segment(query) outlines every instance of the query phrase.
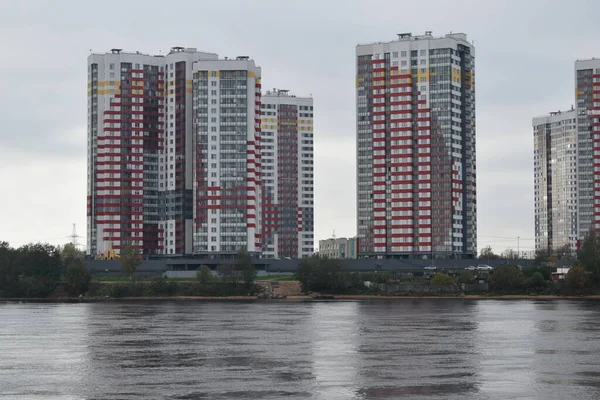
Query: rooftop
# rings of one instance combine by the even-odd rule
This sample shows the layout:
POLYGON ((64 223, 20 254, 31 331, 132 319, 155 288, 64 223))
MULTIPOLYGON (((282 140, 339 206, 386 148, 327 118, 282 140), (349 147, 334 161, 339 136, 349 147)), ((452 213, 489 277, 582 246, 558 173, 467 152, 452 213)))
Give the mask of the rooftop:
MULTIPOLYGON (((161 51, 159 51, 159 54, 151 54, 145 53, 138 51, 125 51, 120 48, 113 48, 108 52, 100 53, 92 52, 92 54, 97 55, 103 55, 109 53, 114 54, 118 54, 139 55, 151 57, 163 57, 166 55, 161 51)), ((197 48, 184 47, 180 46, 173 46, 167 54, 183 53, 198 53, 197 48)), ((217 54, 208 52, 200 51, 200 53, 213 55, 217 56, 217 54)))
MULTIPOLYGON (((267 90, 264 94, 264 96, 277 97, 290 97, 294 98, 298 96, 291 94, 290 94, 288 89, 280 89, 274 88, 271 90, 267 90)), ((308 97, 312 98, 312 94, 308 97)))
POLYGON ((362 44, 359 44, 359 46, 363 45, 382 44, 394 42, 405 41, 430 40, 450 38, 467 42, 467 35, 464 33, 455 33, 451 32, 443 36, 435 37, 431 31, 425 31, 425 34, 421 35, 414 35, 410 32, 400 33, 397 34, 398 38, 394 41, 378 42, 362 44))

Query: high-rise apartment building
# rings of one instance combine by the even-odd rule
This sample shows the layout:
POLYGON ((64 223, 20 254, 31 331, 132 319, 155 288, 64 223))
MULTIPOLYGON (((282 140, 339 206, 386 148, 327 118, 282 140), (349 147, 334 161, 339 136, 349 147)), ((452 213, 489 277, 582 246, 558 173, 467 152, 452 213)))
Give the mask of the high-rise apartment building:
POLYGON ((578 224, 577 144, 578 140, 576 117, 576 110, 553 112, 546 116, 533 118, 534 142, 534 188, 535 210, 535 247, 537 251, 549 252, 562 248, 575 249, 579 237, 578 224))
POLYGON ((194 254, 234 254, 242 247, 252 253, 261 253, 261 117, 261 69, 245 56, 236 59, 203 61, 193 64, 194 121, 196 173, 194 182, 196 199, 194 211, 195 246, 194 254))
POLYGON ((578 225, 579 239, 582 240, 591 228, 600 229, 600 94, 600 59, 591 59, 589 60, 576 60, 575 65, 575 70, 577 126, 578 154, 577 166, 578 200, 578 225))
POLYGON ((191 101, 191 64, 199 60, 217 58, 217 55, 178 47, 165 56, 154 56, 138 53, 128 53, 116 48, 105 54, 91 54, 88 59, 88 212, 87 249, 92 254, 98 254, 111 246, 118 251, 125 244, 137 245, 145 255, 183 253, 191 250, 192 224, 191 208, 192 180, 192 150, 191 109, 185 108, 191 101))
POLYGON ((262 230, 263 258, 306 258, 314 253, 314 185, 313 102, 312 98, 291 96, 287 90, 274 89, 265 93, 262 98, 261 150, 262 154, 262 230))
POLYGON ((536 250, 550 253, 562 250, 576 251, 590 229, 600 229, 600 95, 600 58, 575 61, 575 109, 567 112, 553 113, 549 116, 533 118, 534 137, 535 220, 536 250))
POLYGON ((468 42, 465 34, 459 33, 436 38, 429 31, 424 35, 400 34, 395 41, 356 46, 357 60, 357 227, 359 242, 359 256, 404 258, 445 257, 468 258, 476 256, 476 193, 474 47, 468 42))
POLYGON ((87 249, 90 254, 98 254, 112 247, 118 252, 126 243, 139 247, 144 255, 179 255, 197 252, 234 252, 243 246, 252 252, 260 251, 260 69, 245 57, 229 60, 219 60, 216 54, 199 52, 194 49, 175 47, 167 55, 153 56, 114 49, 107 54, 91 54, 88 59, 88 213, 87 249))

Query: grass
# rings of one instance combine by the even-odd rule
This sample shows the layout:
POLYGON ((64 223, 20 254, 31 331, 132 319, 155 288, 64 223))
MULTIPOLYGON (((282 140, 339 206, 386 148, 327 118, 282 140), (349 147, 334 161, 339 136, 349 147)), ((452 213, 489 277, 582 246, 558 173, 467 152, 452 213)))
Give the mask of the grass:
MULTIPOLYGON (((129 277, 122 275, 93 275, 93 281, 98 282, 128 282, 130 281, 129 277)), ((256 281, 295 281, 296 279, 295 275, 285 275, 281 274, 279 275, 274 274, 270 275, 257 276, 256 281)), ((194 277, 192 278, 169 278, 168 281, 176 281, 183 282, 190 281, 194 281, 197 279, 194 277)), ((135 280, 138 281, 147 281, 153 279, 153 277, 136 277, 135 280)))
POLYGON ((257 276, 256 279, 258 281, 295 281, 296 279, 295 275, 264 275, 262 276, 257 276))

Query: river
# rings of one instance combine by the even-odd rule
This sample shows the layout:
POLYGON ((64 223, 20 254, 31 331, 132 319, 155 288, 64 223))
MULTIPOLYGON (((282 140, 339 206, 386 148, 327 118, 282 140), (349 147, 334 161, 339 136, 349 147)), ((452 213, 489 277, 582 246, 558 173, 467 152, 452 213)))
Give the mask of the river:
POLYGON ((406 300, 385 301, 309 302, 139 302, 72 304, 0 303, 0 399, 6 399, 341 399, 600 399, 600 301, 480 300, 406 300))

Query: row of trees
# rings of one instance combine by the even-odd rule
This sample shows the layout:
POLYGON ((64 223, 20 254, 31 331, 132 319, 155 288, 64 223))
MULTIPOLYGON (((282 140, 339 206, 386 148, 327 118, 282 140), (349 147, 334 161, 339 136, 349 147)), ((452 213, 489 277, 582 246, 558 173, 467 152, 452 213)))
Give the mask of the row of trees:
MULTIPOLYGON (((14 249, 6 242, 0 242, 0 297, 9 298, 44 298, 56 293, 62 293, 72 296, 85 295, 90 289, 92 277, 84 262, 84 254, 71 244, 60 247, 40 243, 27 245, 14 249)), ((206 265, 198 270, 195 286, 181 285, 181 291, 188 295, 229 295, 255 291, 254 284, 257 272, 250 255, 247 251, 241 250, 232 264, 219 265, 216 277, 206 265)), ((124 294, 131 293, 150 295, 163 295, 177 292, 177 283, 163 278, 138 283, 134 278, 142 259, 138 249, 132 246, 125 246, 121 255, 123 273, 130 278, 130 284, 113 284, 99 285, 92 290, 100 295, 124 294)))
POLYGON ((91 281, 91 276, 84 263, 84 255, 71 244, 67 244, 63 247, 58 247, 47 244, 30 244, 17 248, 13 248, 6 242, 0 242, 0 294, 4 297, 47 297, 55 291, 60 283, 64 284, 64 287, 69 295, 74 296, 85 293, 91 281))
MULTIPOLYGON (((588 294, 597 292, 600 287, 594 275, 580 266, 572 267, 563 283, 556 283, 552 281, 552 267, 545 265, 535 266, 523 269, 516 265, 509 264, 501 266, 481 276, 479 272, 464 270, 455 275, 451 275, 439 272, 435 274, 428 280, 424 278, 412 278, 407 282, 405 278, 400 278, 388 272, 377 272, 363 273, 344 271, 338 260, 326 259, 315 257, 301 262, 295 276, 301 284, 305 292, 316 292, 332 294, 360 294, 374 292, 376 290, 365 287, 364 280, 379 283, 398 283, 400 279, 406 283, 427 283, 445 286, 460 284, 474 284, 480 279, 485 279, 489 286, 489 292, 500 294, 520 294, 524 293, 574 295, 588 294)), ((598 247, 600 251, 600 242, 598 247)))

